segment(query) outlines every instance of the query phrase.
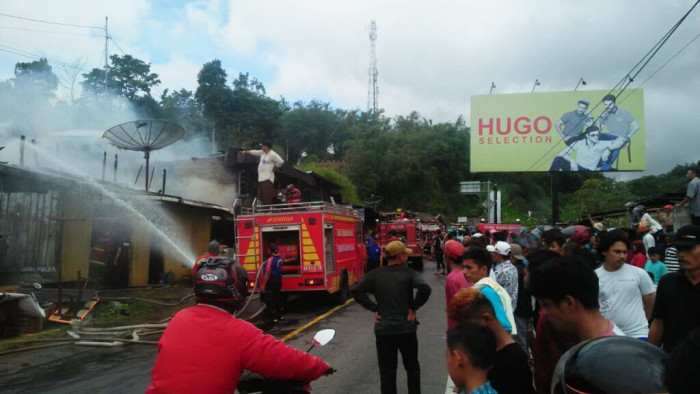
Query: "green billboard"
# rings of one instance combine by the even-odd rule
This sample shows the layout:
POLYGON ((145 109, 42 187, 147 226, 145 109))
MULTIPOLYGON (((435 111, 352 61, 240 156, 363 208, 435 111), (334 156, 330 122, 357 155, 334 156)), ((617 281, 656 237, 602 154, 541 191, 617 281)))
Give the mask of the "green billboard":
POLYGON ((643 171, 646 165, 645 148, 645 134, 642 89, 620 92, 592 91, 511 94, 473 96, 471 100, 471 114, 470 151, 472 172, 513 172, 576 171, 643 171))

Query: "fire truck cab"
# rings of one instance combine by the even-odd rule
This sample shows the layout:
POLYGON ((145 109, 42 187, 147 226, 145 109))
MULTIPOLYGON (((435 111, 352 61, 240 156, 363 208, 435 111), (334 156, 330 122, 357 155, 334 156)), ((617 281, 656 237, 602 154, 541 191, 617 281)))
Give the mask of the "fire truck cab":
POLYGON ((241 214, 234 218, 236 225, 236 250, 239 261, 247 272, 252 286, 262 263, 270 256, 269 245, 274 242, 283 261, 282 291, 290 293, 321 292, 337 295, 340 302, 344 302, 350 297, 349 288, 365 275, 366 252, 362 236, 362 221, 357 211, 349 207, 323 202, 304 202, 297 203, 270 205, 262 205, 251 208, 242 208, 241 214))
POLYGON ((391 220, 379 223, 380 244, 384 247, 392 241, 390 233, 395 232, 399 238, 404 239, 407 247, 413 251, 413 254, 409 256, 409 266, 418 271, 423 271, 423 249, 422 240, 419 234, 419 221, 415 219, 401 219, 397 220, 391 220))

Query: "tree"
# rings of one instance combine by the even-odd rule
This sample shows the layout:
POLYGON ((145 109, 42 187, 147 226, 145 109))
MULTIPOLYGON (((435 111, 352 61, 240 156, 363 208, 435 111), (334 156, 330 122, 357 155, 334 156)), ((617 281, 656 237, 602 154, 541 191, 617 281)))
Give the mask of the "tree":
POLYGON ((215 124, 225 116, 224 102, 227 101, 230 90, 227 85, 227 75, 221 64, 220 60, 216 59, 212 61, 204 64, 197 77, 198 87, 195 93, 195 100, 202 106, 204 115, 215 124))
POLYGON ((75 88, 82 69, 85 65, 87 61, 80 58, 77 58, 76 60, 69 64, 62 66, 62 75, 60 79, 60 83, 64 88, 68 89, 70 93, 71 103, 75 101, 75 88))
POLYGON ((171 120, 183 126, 188 133, 188 136, 192 136, 195 133, 210 129, 209 123, 204 119, 203 114, 202 105, 198 103, 193 92, 183 89, 170 93, 166 88, 161 97, 162 118, 171 120))
POLYGON ((58 84, 58 78, 54 73, 46 58, 41 58, 40 60, 27 63, 17 63, 14 70, 14 87, 19 92, 42 95, 44 97, 54 97, 58 84))
POLYGON ((278 134, 283 107, 280 103, 266 96, 263 84, 256 79, 250 77, 248 73, 240 73, 233 83, 233 90, 226 85, 226 73, 223 69, 219 60, 215 60, 205 64, 198 74, 198 87, 195 95, 196 101, 202 105, 205 118, 209 120, 216 129, 217 142, 229 146, 247 146, 265 140, 274 140, 278 134))
POLYGON ((146 63, 141 60, 128 55, 121 56, 113 54, 110 58, 111 63, 106 72, 102 69, 95 68, 88 73, 83 74, 84 80, 81 84, 83 87, 83 91, 93 98, 103 98, 105 94, 114 94, 118 96, 122 96, 133 102, 138 102, 137 97, 143 97, 150 96, 151 88, 158 85, 161 81, 158 78, 158 74, 150 72, 150 64, 146 63))

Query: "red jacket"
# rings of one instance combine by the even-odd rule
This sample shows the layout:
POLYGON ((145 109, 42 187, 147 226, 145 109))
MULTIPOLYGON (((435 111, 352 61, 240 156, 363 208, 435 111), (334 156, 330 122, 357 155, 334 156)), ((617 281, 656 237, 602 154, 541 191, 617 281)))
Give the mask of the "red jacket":
POLYGON ((250 323, 240 320, 223 310, 209 305, 202 304, 179 311, 169 324, 159 342, 157 358, 151 374, 152 383, 145 393, 233 393, 237 386, 240 375, 244 369, 266 376, 283 379, 291 379, 309 382, 320 377, 329 369, 329 365, 320 359, 287 345, 271 336, 265 334, 250 323))

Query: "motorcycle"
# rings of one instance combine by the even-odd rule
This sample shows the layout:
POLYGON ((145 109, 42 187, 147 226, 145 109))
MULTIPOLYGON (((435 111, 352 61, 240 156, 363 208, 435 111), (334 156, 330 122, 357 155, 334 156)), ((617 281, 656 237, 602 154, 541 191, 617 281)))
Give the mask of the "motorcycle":
MULTIPOLYGON (((309 394, 308 383, 299 381, 270 378, 248 371, 244 371, 239 380, 238 385, 237 392, 241 394, 309 394)), ((313 338, 312 344, 306 352, 308 353, 316 346, 324 346, 332 340, 335 335, 335 329, 325 329, 317 332, 313 338)))

